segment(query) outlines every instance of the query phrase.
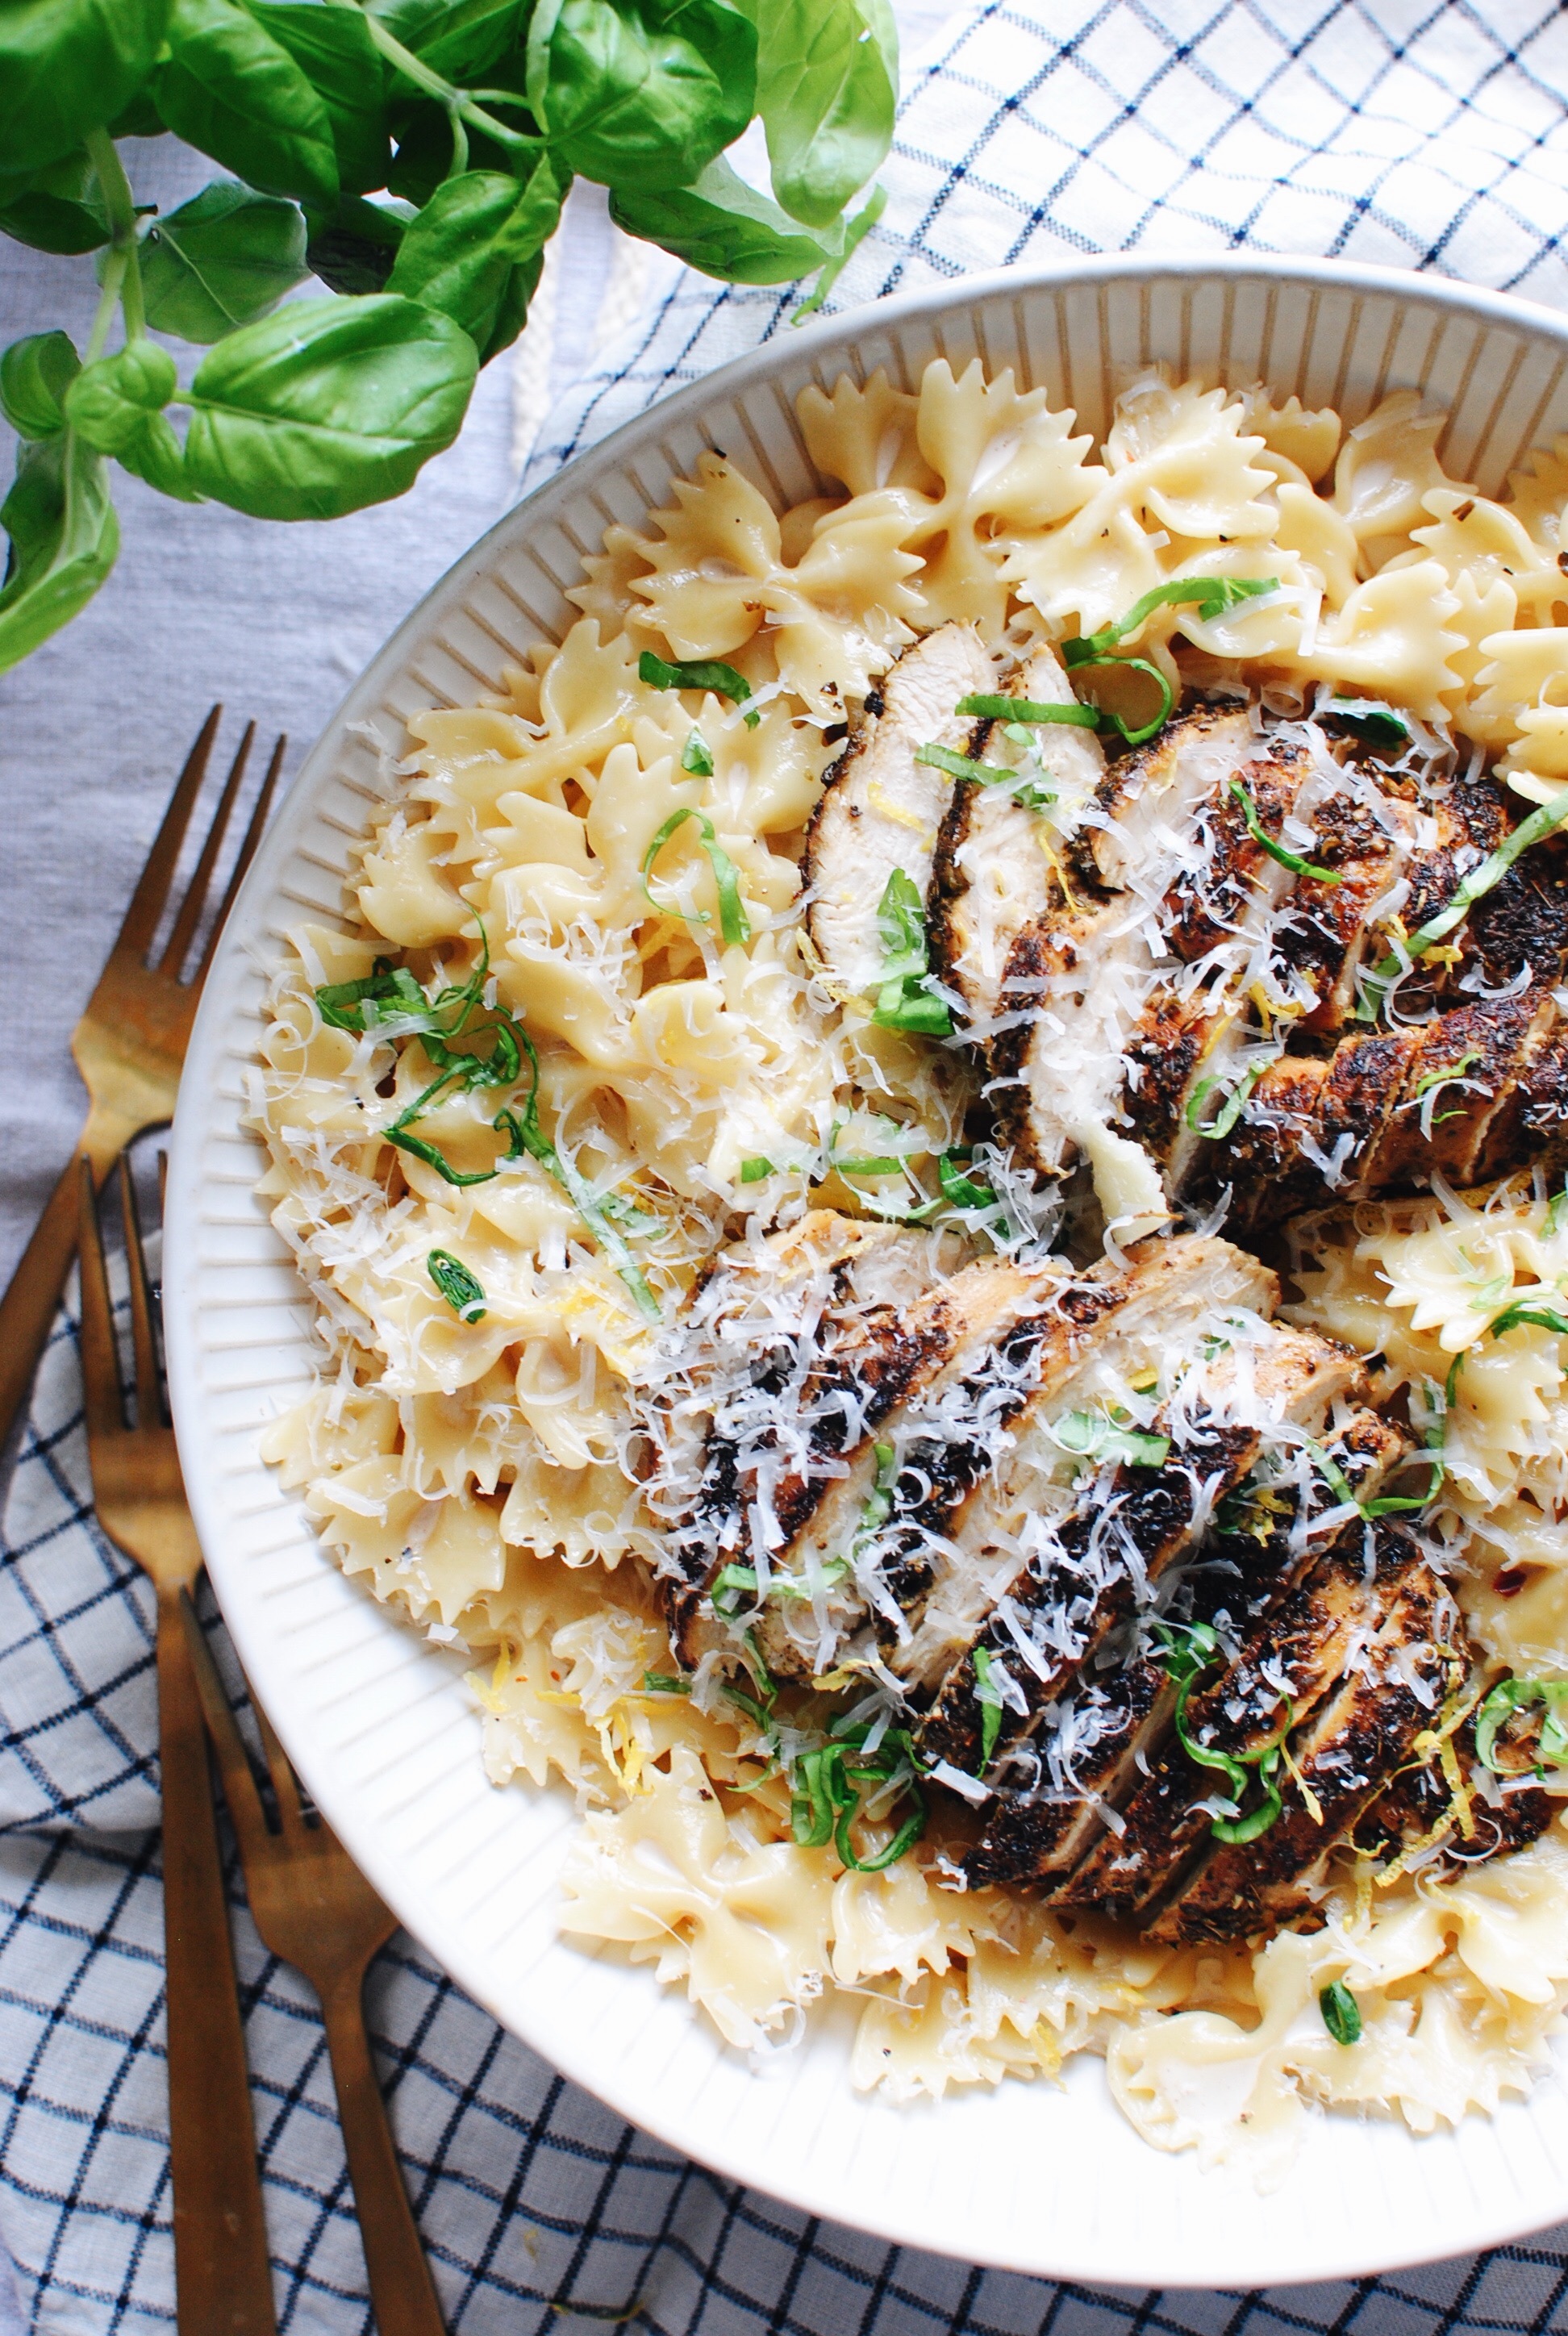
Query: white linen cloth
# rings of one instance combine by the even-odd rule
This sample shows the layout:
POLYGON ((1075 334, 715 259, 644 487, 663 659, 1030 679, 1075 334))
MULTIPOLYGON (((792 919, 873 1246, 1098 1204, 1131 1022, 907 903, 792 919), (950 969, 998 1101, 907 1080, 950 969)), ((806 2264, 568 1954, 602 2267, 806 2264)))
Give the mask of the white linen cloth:
MULTIPOLYGON (((1568 15, 1540 0, 1000 0, 950 20, 906 88, 884 218, 845 273, 834 306, 998 263, 1110 248, 1314 251, 1438 269, 1568 306, 1568 15)), ((616 246, 581 192, 534 323, 512 360, 490 368, 462 438, 404 501, 328 527, 263 528, 216 509, 191 511, 117 480, 125 538, 119 570, 83 618, 0 684, 0 911, 17 967, 0 1034, 0 1273, 5 1273, 73 1137, 82 1105, 63 1045, 106 951, 185 745, 214 696, 271 732, 287 726, 299 753, 385 633, 507 501, 522 453, 532 480, 668 388, 786 326, 790 294, 717 287, 616 246), (644 316, 616 346, 593 352, 596 323, 642 289, 644 316)), ((1093 2291, 973 2269, 823 2224, 688 2166, 552 2074, 399 1938, 372 1974, 371 2015, 404 2164, 452 2330, 509 2336, 613 2319, 667 2336, 1101 2336, 1154 2330, 1250 2336, 1285 2327, 1392 2336, 1555 2330, 1568 2319, 1568 2229, 1475 2259, 1370 2280, 1249 2296, 1093 2291)), ((90 1520, 73 1321, 63 1316, 39 1379, 0 1534, 0 2217, 28 2324, 57 2336, 148 2331, 171 2323, 151 1601, 90 1520)), ((307 1988, 263 1952, 236 1893, 236 1927, 281 2327, 338 2335, 370 2324, 321 2031, 307 1988)), ((83 337, 92 296, 86 269, 4 247, 0 335, 60 323, 83 337)), ((138 199, 178 201, 213 172, 166 141, 137 172, 138 199)))

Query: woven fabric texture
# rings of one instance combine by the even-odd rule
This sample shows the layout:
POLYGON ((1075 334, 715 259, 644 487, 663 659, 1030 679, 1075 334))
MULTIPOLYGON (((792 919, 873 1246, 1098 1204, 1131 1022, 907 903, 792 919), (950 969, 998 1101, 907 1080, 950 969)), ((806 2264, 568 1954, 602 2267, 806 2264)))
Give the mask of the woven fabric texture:
MULTIPOLYGON (((979 268, 1109 248, 1309 251, 1435 269, 1568 306, 1568 15, 1544 0, 1030 0, 957 18, 908 83, 884 214, 838 287, 837 307, 979 268)), ((1568 2329, 1568 2228, 1480 2257, 1385 2277, 1258 2294, 1093 2291, 969 2267, 820 2224, 690 2166, 553 2075, 400 1937, 374 1968, 367 2000, 394 2127, 450 2328, 477 2336, 618 2323, 673 2336, 1140 2336, 1144 2330, 1242 2336, 1285 2329, 1395 2336, 1568 2329)), ((73 1319, 64 1313, 44 1361, 0 1527, 0 2223, 29 2324, 54 2336, 119 2336, 172 2324, 151 1597, 91 1518, 73 1319)), ((234 1913, 281 2328, 338 2336, 370 2327, 365 2282, 319 2022, 308 1989, 260 1946, 235 1882, 234 1913)), ((793 295, 721 287, 681 276, 547 420, 533 450, 530 484, 649 401, 785 326, 793 295)))

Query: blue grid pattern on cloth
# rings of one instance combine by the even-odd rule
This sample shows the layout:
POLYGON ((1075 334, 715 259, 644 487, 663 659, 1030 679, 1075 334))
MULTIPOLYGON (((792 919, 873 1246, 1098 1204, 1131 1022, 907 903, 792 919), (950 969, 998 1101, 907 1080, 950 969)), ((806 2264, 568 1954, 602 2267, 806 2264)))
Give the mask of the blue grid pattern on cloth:
MULTIPOLYGON (((1132 0, 986 7, 958 24, 910 87, 888 171, 889 209, 840 286, 835 307, 1005 261, 1112 248, 1261 248, 1431 267, 1568 306, 1568 15, 1539 0, 1491 0, 1486 15, 1454 0, 1164 0, 1159 15, 1132 0)), ((475 2336, 619 2323, 668 2336, 1254 2336, 1282 2329, 1391 2336, 1568 2330, 1568 2228, 1479 2257, 1378 2278, 1251 2294, 1093 2290, 972 2268, 820 2223, 692 2167, 552 2074, 400 1936, 374 1968, 367 1997, 395 2131, 451 2329, 475 2336)), ((54 2336, 112 2336, 171 2325, 173 2295, 164 2089, 151 1596, 91 1519, 73 1320, 63 1315, 44 1362, 0 1530, 0 2223, 32 2324, 54 2336)), ((234 1883, 235 1928, 281 2327, 344 2336, 371 2325, 321 2027, 308 1989, 260 1945, 234 1883)), ((546 424, 531 482, 655 397, 778 330, 794 297, 681 279, 546 424)))

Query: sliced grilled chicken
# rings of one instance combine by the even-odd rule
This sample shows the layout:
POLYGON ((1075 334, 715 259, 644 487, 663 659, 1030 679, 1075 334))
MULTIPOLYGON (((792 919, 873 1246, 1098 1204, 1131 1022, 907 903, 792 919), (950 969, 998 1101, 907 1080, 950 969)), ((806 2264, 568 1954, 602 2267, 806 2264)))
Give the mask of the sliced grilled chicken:
MULTIPOLYGON (((1015 939, 1031 923, 1057 917, 1070 907, 1049 825, 1034 808, 1002 785, 955 786, 938 845, 929 932, 933 962, 945 983, 963 999, 967 1023, 985 1027, 999 1010, 1003 978, 1015 939)), ((1095 732, 1072 725, 1041 729, 1039 760, 1047 765, 1058 822, 1093 797, 1105 774, 1105 755, 1095 732)), ((1077 703, 1071 684, 1053 649, 1044 644, 1030 654, 1009 684, 1010 696, 1045 705, 1077 703)), ((986 724, 970 743, 970 753, 1015 768, 1029 752, 1007 740, 1000 725, 986 724)))
POLYGON ((1246 1844, 1219 1843, 1144 1933, 1153 1941, 1178 1944, 1221 1941, 1322 1922, 1313 1886, 1326 1853, 1378 1795, 1387 1780, 1408 1757, 1418 1736, 1430 1725, 1455 1669, 1453 1639, 1459 1619, 1446 1588, 1424 1562, 1405 1569, 1371 1635, 1331 1694, 1290 1739, 1290 1767, 1280 1781, 1283 1809, 1270 1828, 1246 1844))
POLYGON ((830 1665, 835 1642, 864 1618, 867 1590, 878 1590, 874 1573, 862 1566, 860 1543, 875 1523, 874 1498, 888 1454, 893 1462, 946 1397, 1003 1350, 1018 1357, 1063 1330, 1057 1305, 1067 1275, 1065 1266, 1023 1269, 1001 1261, 970 1265, 902 1314, 901 1335, 911 1348, 910 1366, 899 1372, 897 1401, 884 1409, 880 1397, 866 1411, 866 1434, 842 1453, 841 1473, 814 1479, 814 1500, 807 1514, 793 1510, 790 1538, 769 1553, 772 1571, 779 1582, 755 1628, 767 1663, 780 1676, 808 1678, 830 1665))
POLYGON ((1494 1757, 1515 1774, 1504 1777, 1476 1763, 1474 1712, 1454 1733, 1448 1759, 1435 1750, 1427 1760, 1407 1762, 1349 1828, 1345 1844, 1358 1857, 1383 1866, 1409 1853, 1442 1852, 1443 1863, 1459 1866, 1525 1846, 1544 1832, 1562 1805, 1557 1797, 1529 1782, 1534 1771, 1534 1739, 1539 1729, 1540 1711, 1514 1713, 1499 1731, 1494 1757), (1456 1775, 1462 1789, 1455 1794, 1456 1775))
MULTIPOLYGON (((1163 1650, 1150 1648, 1139 1623, 1117 1654, 1115 1674, 1101 1682, 1088 1664, 1044 1713, 1029 1747, 1039 1767, 1025 1786, 998 1782, 983 1837, 964 1861, 971 1883, 1027 1879, 1069 1903, 1093 1903, 1126 1897, 1125 1874, 1109 1874, 1118 1857, 1122 1822, 1117 1813, 1134 1796, 1168 1736, 1176 1698, 1163 1650)), ((1227 1622, 1277 1604, 1313 1556, 1293 1556, 1290 1546, 1296 1516, 1293 1498, 1276 1532, 1222 1533, 1210 1542, 1205 1562, 1186 1572, 1172 1613, 1181 1622, 1227 1622)), ((1369 1410, 1355 1413, 1333 1439, 1333 1455, 1364 1497, 1376 1491, 1407 1450, 1407 1440, 1369 1410)))
POLYGON ((865 996, 881 980, 884 955, 877 913, 890 879, 897 870, 908 876, 923 900, 930 891, 938 841, 956 784, 943 770, 916 762, 916 752, 925 743, 961 751, 973 736, 975 724, 954 712, 960 699, 995 687, 992 663, 973 626, 955 621, 943 625, 905 651, 882 679, 880 699, 868 698, 866 721, 832 770, 808 833, 804 874, 813 894, 809 922, 812 939, 831 980, 849 993, 865 996))
POLYGON ((1093 1410, 1148 1370, 1170 1379, 1173 1366, 1194 1354, 1206 1323, 1222 1335, 1225 1316, 1272 1311, 1278 1286, 1271 1271, 1227 1242, 1188 1236, 1135 1249, 1127 1270, 1097 1266, 1059 1300, 1058 1320, 1020 1371, 1018 1353, 1005 1357, 1007 1386, 993 1374, 977 1374, 903 1455, 891 1513, 872 1552, 900 1618, 884 1648, 886 1662, 914 1687, 936 1687, 1036 1550, 1047 1544, 1054 1519, 1071 1513, 1076 1465, 1054 1429, 1070 1413, 1093 1410))
MULTIPOLYGON (((1216 1512, 1247 1481, 1272 1432, 1286 1425, 1318 1427, 1334 1400, 1367 1391, 1361 1359, 1332 1341, 1275 1329, 1265 1340, 1239 1345, 1198 1363, 1154 1422, 1171 1448, 1159 1466, 1123 1465, 1107 1478, 1092 1470, 1078 1490, 1072 1509, 1027 1568, 1018 1572, 948 1674, 920 1736, 930 1755, 977 1774, 984 1718, 976 1655, 984 1653, 988 1672, 1000 1663, 1019 1691, 1000 1715, 994 1746, 998 1752, 1034 1728, 1070 1681, 1080 1679, 1121 1623, 1153 1604, 1159 1579, 1207 1533, 1216 1512)), ((998 1506, 987 1487, 955 1523, 955 1534, 975 1536, 984 1563, 987 1541, 999 1541, 998 1506)), ((1041 1421, 1035 1435, 1049 1437, 1049 1423, 1041 1421)))
MULTIPOLYGON (((1234 1664, 1186 1706, 1186 1730, 1193 1740, 1246 1764, 1277 1738, 1289 1709, 1301 1722, 1329 1696, 1393 1603, 1407 1575, 1422 1562, 1410 1538, 1385 1526, 1378 1531, 1375 1579, 1368 1581, 1360 1527, 1349 1531, 1251 1633, 1234 1664)), ((1226 1789, 1223 1775, 1193 1763, 1178 1739, 1172 1738, 1151 1765, 1150 1773, 1122 1812, 1123 1825, 1102 1839, 1059 1894, 1059 1903, 1096 1905, 1124 1920, 1140 1920, 1172 1889, 1211 1839, 1211 1799, 1226 1789)))

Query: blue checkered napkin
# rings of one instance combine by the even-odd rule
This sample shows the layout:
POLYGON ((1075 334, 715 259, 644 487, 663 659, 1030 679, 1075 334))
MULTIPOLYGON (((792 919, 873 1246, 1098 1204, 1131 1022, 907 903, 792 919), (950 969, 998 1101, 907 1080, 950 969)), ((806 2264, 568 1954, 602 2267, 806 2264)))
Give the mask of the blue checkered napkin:
MULTIPOLYGON (((1262 250, 1431 270, 1568 307, 1568 13, 1544 0, 996 0, 958 20, 911 79, 884 180, 891 200, 826 305, 833 310, 1006 264, 1067 259, 1105 250, 1262 250)), ((609 348, 541 431, 524 483, 531 489, 577 452, 667 393, 780 331, 798 297, 794 290, 722 286, 687 273, 628 336, 609 348)))
MULTIPOLYGON (((841 285, 835 306, 1008 260, 1113 248, 1252 247, 1429 266, 1568 306, 1562 231, 1568 214, 1568 16, 1540 0, 1428 5, 1422 0, 1162 0, 1159 15, 1126 1, 1045 0, 965 17, 913 81, 887 177, 891 203, 841 285)), ((400 1938, 371 1975, 371 2020, 404 2165, 453 2336, 522 2336, 617 2321, 671 2336, 1258 2336, 1281 2329, 1396 2336, 1568 2329, 1568 2229, 1474 2260, 1385 2278, 1251 2296, 1094 2292, 972 2269, 819 2224, 690 2167, 551 2074, 400 1938)), ((173 2299, 163 2062, 151 1597, 90 1520, 73 1322, 63 1317, 44 1361, 0 1530, 0 2222, 28 2324, 58 2336, 170 2327, 173 2299)), ((370 2325, 320 2021, 302 1981, 263 1950, 235 1889, 235 1923, 281 2327, 334 2336, 370 2325)), ((686 277, 545 426, 531 479, 664 392, 777 330, 789 299, 686 277)))

